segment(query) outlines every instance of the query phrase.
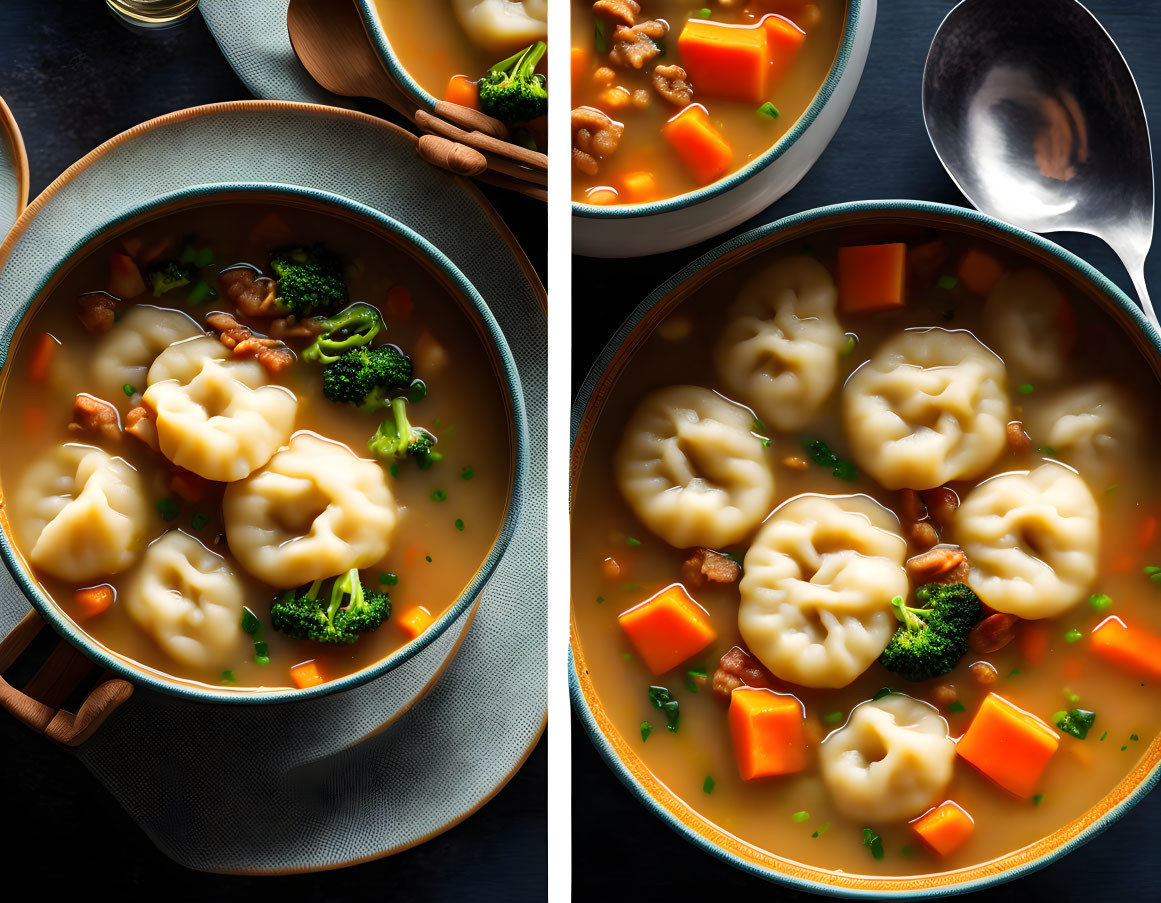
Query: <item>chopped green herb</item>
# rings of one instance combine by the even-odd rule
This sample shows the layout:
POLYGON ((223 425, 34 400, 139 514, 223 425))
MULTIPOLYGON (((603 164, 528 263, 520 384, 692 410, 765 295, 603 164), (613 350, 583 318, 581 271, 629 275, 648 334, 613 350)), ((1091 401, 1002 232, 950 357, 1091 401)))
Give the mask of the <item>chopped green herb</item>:
POLYGON ((855 482, 858 478, 858 473, 854 464, 848 461, 840 461, 833 470, 832 473, 835 477, 848 482, 855 482))
POLYGON ((602 596, 598 596, 596 597, 596 601, 599 605, 600 604, 604 602, 604 597, 602 596))
POLYGON ((744 558, 742 554, 735 552, 724 552, 723 554, 729 559, 740 566, 743 565, 744 558))
POLYGON ((852 463, 841 460, 837 456, 823 440, 817 438, 803 437, 801 443, 813 461, 821 466, 831 468, 832 475, 846 481, 855 481, 858 477, 857 469, 852 463))
POLYGON ((904 845, 901 849, 900 852, 903 857, 910 857, 913 853, 912 847, 908 845, 904 845))
POLYGON ((1044 794, 1037 794, 1032 797, 1032 801, 1034 806, 1039 806, 1044 798, 1044 794))
POLYGON ((1076 704, 1080 699, 1079 695, 1067 688, 1063 688, 1063 693, 1068 702, 1076 704))
POLYGON ((959 284, 956 276, 946 274, 939 277, 937 281, 938 287, 945 290, 952 290, 959 284))
POLYGON ((842 711, 834 711, 823 716, 822 721, 827 724, 837 724, 843 720, 844 714, 842 711))
POLYGON ((1069 643, 1074 643, 1080 640, 1083 635, 1079 629, 1073 628, 1066 631, 1064 638, 1069 643))
POLYGON ((1161 573, 1156 573, 1150 576, 1150 581, 1156 583, 1161 581, 1161 573))
POLYGON ((812 838, 818 838, 828 830, 830 826, 830 821, 821 823, 816 830, 811 834, 812 838))
POLYGON ((598 18, 595 22, 594 33, 594 40, 595 48, 598 54, 604 54, 608 52, 608 41, 606 31, 606 22, 602 19, 598 18))
POLYGON ((707 775, 703 782, 703 792, 707 794, 711 794, 717 784, 711 776, 707 775))
POLYGON ((1089 603, 1092 608, 1096 611, 1101 612, 1105 611, 1111 606, 1112 602, 1111 598, 1105 594, 1098 593, 1090 596, 1089 603))
POLYGON ((1107 731, 1104 731, 1098 741, 1102 742, 1106 739, 1108 735, 1107 731))
POLYGON ((633 655, 629 652, 624 652, 622 656, 625 661, 630 661, 633 659, 633 655))
POLYGON ((755 416, 753 419, 752 431, 763 435, 767 430, 766 426, 760 419, 755 416))
POLYGON ((1046 456, 1052 457, 1056 457, 1057 453, 1055 449, 1049 446, 1041 446, 1037 448, 1038 452, 1046 456))
POLYGON ((771 102, 767 101, 758 108, 758 113, 774 120, 780 117, 780 111, 771 102))
POLYGON ((1121 748, 1121 751, 1124 751, 1128 749, 1127 745, 1123 745, 1121 748))
POLYGON ((270 661, 268 656, 259 655, 255 654, 254 659, 255 663, 259 665, 269 665, 270 661))
POLYGON ((712 15, 712 10, 709 8, 701 8, 694 13, 694 18, 705 19, 710 19, 712 15))
POLYGON ((1130 740, 1134 742, 1140 741, 1139 740, 1139 736, 1135 733, 1130 735, 1130 740))
POLYGON ((188 291, 186 297, 186 301, 190 304, 199 304, 206 301, 216 299, 218 295, 205 280, 198 278, 192 285, 188 291))
POLYGON ((1117 491, 1119 487, 1117 484, 1113 484, 1105 489, 1104 491, 1106 495, 1113 495, 1117 491))
POLYGON ((1022 674, 1021 668, 1016 667, 1011 670, 1008 676, 1013 677, 1022 674))
POLYGON ((1081 740, 1085 739, 1095 720, 1096 714, 1090 710, 1074 709, 1067 712, 1062 711, 1055 714, 1053 720, 1056 726, 1064 732, 1081 740))
POLYGON ((966 711, 966 706, 962 702, 957 699, 948 706, 948 711, 954 713, 961 713, 966 711))
POLYGON ((791 820, 796 823, 800 823, 809 820, 810 816, 810 813, 804 810, 800 810, 791 815, 791 820))
POLYGON ((424 557, 428 563, 432 563, 433 559, 432 560, 432 556, 428 555, 424 557))
POLYGON ((379 579, 380 582, 386 585, 395 586, 398 582, 398 577, 395 573, 385 572, 380 574, 379 579))
POLYGON ((259 620, 255 614, 248 608, 244 607, 242 612, 241 625, 244 632, 251 636, 255 636, 259 630, 261 625, 259 620))
POLYGON ((225 670, 221 673, 220 680, 223 682, 236 682, 236 677, 235 673, 231 670, 225 670))
POLYGON ((678 730, 680 717, 679 704, 672 696, 667 688, 659 686, 651 686, 648 690, 648 694, 651 704, 665 715, 667 731, 674 732, 678 730))
POLYGON ((448 494, 444 489, 436 489, 431 492, 430 495, 431 500, 435 502, 442 502, 447 500, 448 494))
POLYGON ((858 339, 856 335, 847 333, 844 344, 840 350, 840 357, 848 357, 854 352, 858 344, 858 339))
POLYGON ((254 642, 255 656, 257 657, 268 657, 269 651, 268 643, 266 641, 258 640, 254 642))
POLYGON ((762 446, 765 448, 770 448, 772 443, 770 439, 766 438, 762 440, 762 446))
POLYGON ((473 467, 465 467, 461 473, 461 479, 466 480, 470 480, 474 477, 475 473, 473 467))
POLYGON ((200 530, 207 526, 210 520, 209 516, 202 512, 195 512, 191 518, 191 528, 196 531, 200 530))
POLYGON ((1022 394, 1028 395, 1034 393, 1034 386, 1029 383, 1025 383, 1018 386, 1018 391, 1022 394))
POLYGON ((639 591, 641 589, 641 585, 636 583, 630 583, 623 586, 623 591, 630 593, 639 591))
POLYGON ((704 684, 708 676, 706 670, 702 669, 687 670, 686 689, 695 694, 699 691, 700 686, 704 684))
POLYGON ((465 524, 462 518, 458 518, 454 521, 454 525, 457 530, 462 532, 465 528, 465 524))
POLYGON ((1146 566, 1143 570, 1146 575, 1152 575, 1161 572, 1161 567, 1155 566, 1146 566))
POLYGON ((172 498, 166 497, 157 502, 156 507, 162 519, 168 522, 175 520, 180 515, 180 507, 172 498))
POLYGON ((883 687, 871 697, 872 701, 876 701, 892 694, 894 690, 888 687, 883 687))
POLYGON ((653 730, 653 725, 648 721, 643 721, 640 726, 641 737, 643 742, 647 740, 653 730))
POLYGON ((131 397, 137 392, 135 387, 129 384, 124 384, 122 388, 126 396, 131 397))
POLYGON ((882 860, 885 855, 882 842, 882 838, 870 828, 863 828, 863 843, 870 851, 874 859, 878 860, 882 860))
POLYGON ((626 540, 626 545, 632 548, 640 547, 642 543, 640 540, 633 537, 628 537, 626 540))
POLYGON ((399 470, 397 462, 392 462, 389 467, 389 471, 394 478, 399 478, 399 470))

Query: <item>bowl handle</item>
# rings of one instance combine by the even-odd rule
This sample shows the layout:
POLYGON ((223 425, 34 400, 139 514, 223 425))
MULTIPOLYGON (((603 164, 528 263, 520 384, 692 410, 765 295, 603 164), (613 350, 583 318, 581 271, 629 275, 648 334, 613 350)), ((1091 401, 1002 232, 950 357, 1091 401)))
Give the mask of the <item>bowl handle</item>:
POLYGON ((133 684, 103 672, 75 714, 60 707, 73 691, 95 671, 101 671, 92 662, 63 640, 59 641, 22 690, 15 689, 2 676, 22 655, 46 624, 36 611, 31 611, 0 643, 0 706, 31 729, 64 746, 76 747, 88 739, 112 712, 133 694, 133 684))

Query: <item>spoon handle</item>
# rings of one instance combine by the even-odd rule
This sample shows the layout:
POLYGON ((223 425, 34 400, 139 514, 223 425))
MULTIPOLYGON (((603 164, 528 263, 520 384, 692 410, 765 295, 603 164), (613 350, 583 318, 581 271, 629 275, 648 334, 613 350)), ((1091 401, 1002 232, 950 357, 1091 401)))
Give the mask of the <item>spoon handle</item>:
POLYGON ((1138 265, 1128 267, 1128 271, 1139 299, 1140 304, 1146 316, 1155 327, 1161 329, 1153 304, 1149 295, 1144 272, 1144 261, 1138 265))

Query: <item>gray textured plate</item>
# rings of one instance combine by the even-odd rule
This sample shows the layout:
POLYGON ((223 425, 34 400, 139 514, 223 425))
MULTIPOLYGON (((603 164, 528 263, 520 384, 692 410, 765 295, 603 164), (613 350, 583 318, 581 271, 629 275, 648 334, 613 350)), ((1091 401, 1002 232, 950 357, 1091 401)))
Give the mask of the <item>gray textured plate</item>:
POLYGON ((27 204, 29 185, 29 165, 20 131, 12 114, 4 100, 0 97, 0 237, 8 231, 27 204))

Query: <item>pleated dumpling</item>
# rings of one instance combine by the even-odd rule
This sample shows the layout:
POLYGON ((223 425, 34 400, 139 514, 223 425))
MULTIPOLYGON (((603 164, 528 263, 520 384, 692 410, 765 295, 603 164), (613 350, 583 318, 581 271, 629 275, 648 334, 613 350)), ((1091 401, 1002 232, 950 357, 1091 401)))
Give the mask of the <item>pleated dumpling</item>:
POLYGON ((850 818, 866 823, 902 821, 917 816, 943 799, 954 772, 956 745, 949 735, 947 723, 934 707, 904 694, 891 693, 877 700, 864 702, 854 708, 845 725, 830 734, 820 745, 819 758, 821 776, 835 806, 850 818))
POLYGON ((811 257, 796 256, 779 259, 756 274, 745 284, 729 312, 727 322, 713 350, 716 371, 725 389, 751 407, 763 422, 783 431, 794 431, 813 419, 836 385, 838 374, 838 354, 846 337, 835 315, 837 292, 828 270, 811 257))
POLYGON ((1049 461, 1029 472, 1011 472, 987 480, 968 493, 954 516, 954 535, 967 557, 970 568, 968 582, 983 602, 995 610, 1027 619, 1053 617, 1087 598, 1098 569, 1100 527, 1098 506, 1087 484, 1069 467, 1049 461))
POLYGON ((144 392, 147 384, 146 375, 157 356, 173 343, 199 336, 204 332, 194 320, 180 311, 143 304, 137 304, 130 307, 102 339, 96 350, 93 364, 94 394, 101 398, 113 400, 124 409, 130 405, 130 395, 144 392), (130 387, 135 390, 132 394, 124 387, 130 387))
POLYGON ((458 21, 472 43, 483 49, 496 52, 516 51, 532 43, 547 39, 548 0, 454 0, 454 10, 458 21))
POLYGON ((241 624, 246 591, 225 558, 208 549, 192 536, 173 529, 149 546, 139 568, 129 577, 123 592, 124 605, 131 619, 155 640, 175 661, 187 666, 217 669, 238 661, 246 640, 241 624))
POLYGON ((615 477, 622 496, 644 524, 654 533, 678 549, 699 546, 719 548, 741 540, 760 524, 772 507, 774 496, 774 476, 763 441, 754 434, 753 415, 748 410, 707 389, 695 386, 673 386, 654 392, 641 401, 624 428, 615 457, 615 477))
POLYGON ((143 397, 144 404, 155 412, 160 451, 172 462, 212 481, 233 482, 242 479, 264 465, 292 434, 297 410, 297 397, 287 389, 269 384, 264 368, 257 361, 229 359, 229 352, 215 338, 203 337, 169 346, 153 363, 148 374, 149 386, 143 397))
POLYGON ((302 431, 260 471, 227 487, 222 504, 229 547, 241 566, 263 581, 278 588, 291 588, 377 563, 386 553, 399 514, 382 467, 373 461, 357 458, 345 445, 302 431))
POLYGON ((1138 412, 1130 399, 1120 387, 1108 380, 1098 380, 1065 389, 1036 399, 1035 404, 1029 404, 1024 424, 1035 445, 1050 448, 1052 456, 1074 466, 1093 489, 1102 489, 1118 479, 1121 472, 1139 453, 1138 412))
POLYGON ((807 494, 791 499, 775 510, 758 533, 745 556, 738 621, 741 636, 752 653, 779 679, 809 687, 837 688, 848 685, 871 665, 886 647, 898 626, 890 602, 896 596, 907 596, 909 586, 903 563, 908 549, 895 515, 865 495, 833 496, 807 494))
POLYGON ((12 510, 21 514, 13 521, 21 546, 34 566, 56 577, 78 584, 120 573, 134 564, 144 547, 149 523, 145 485, 139 473, 124 460, 92 446, 67 442, 33 465, 20 483, 12 510))
POLYGON ((985 471, 1004 449, 1010 408, 1004 363, 968 332, 926 328, 906 330, 887 340, 848 380, 843 391, 843 421, 855 462, 887 489, 930 489, 952 480, 973 478, 985 471))
POLYGON ((1064 296, 1043 270, 1029 267, 1005 275, 994 286, 983 308, 983 318, 988 340, 1005 361, 1015 380, 1054 380, 1064 375, 1068 364, 1068 354, 1075 340, 1075 324, 1073 312, 1064 296))

